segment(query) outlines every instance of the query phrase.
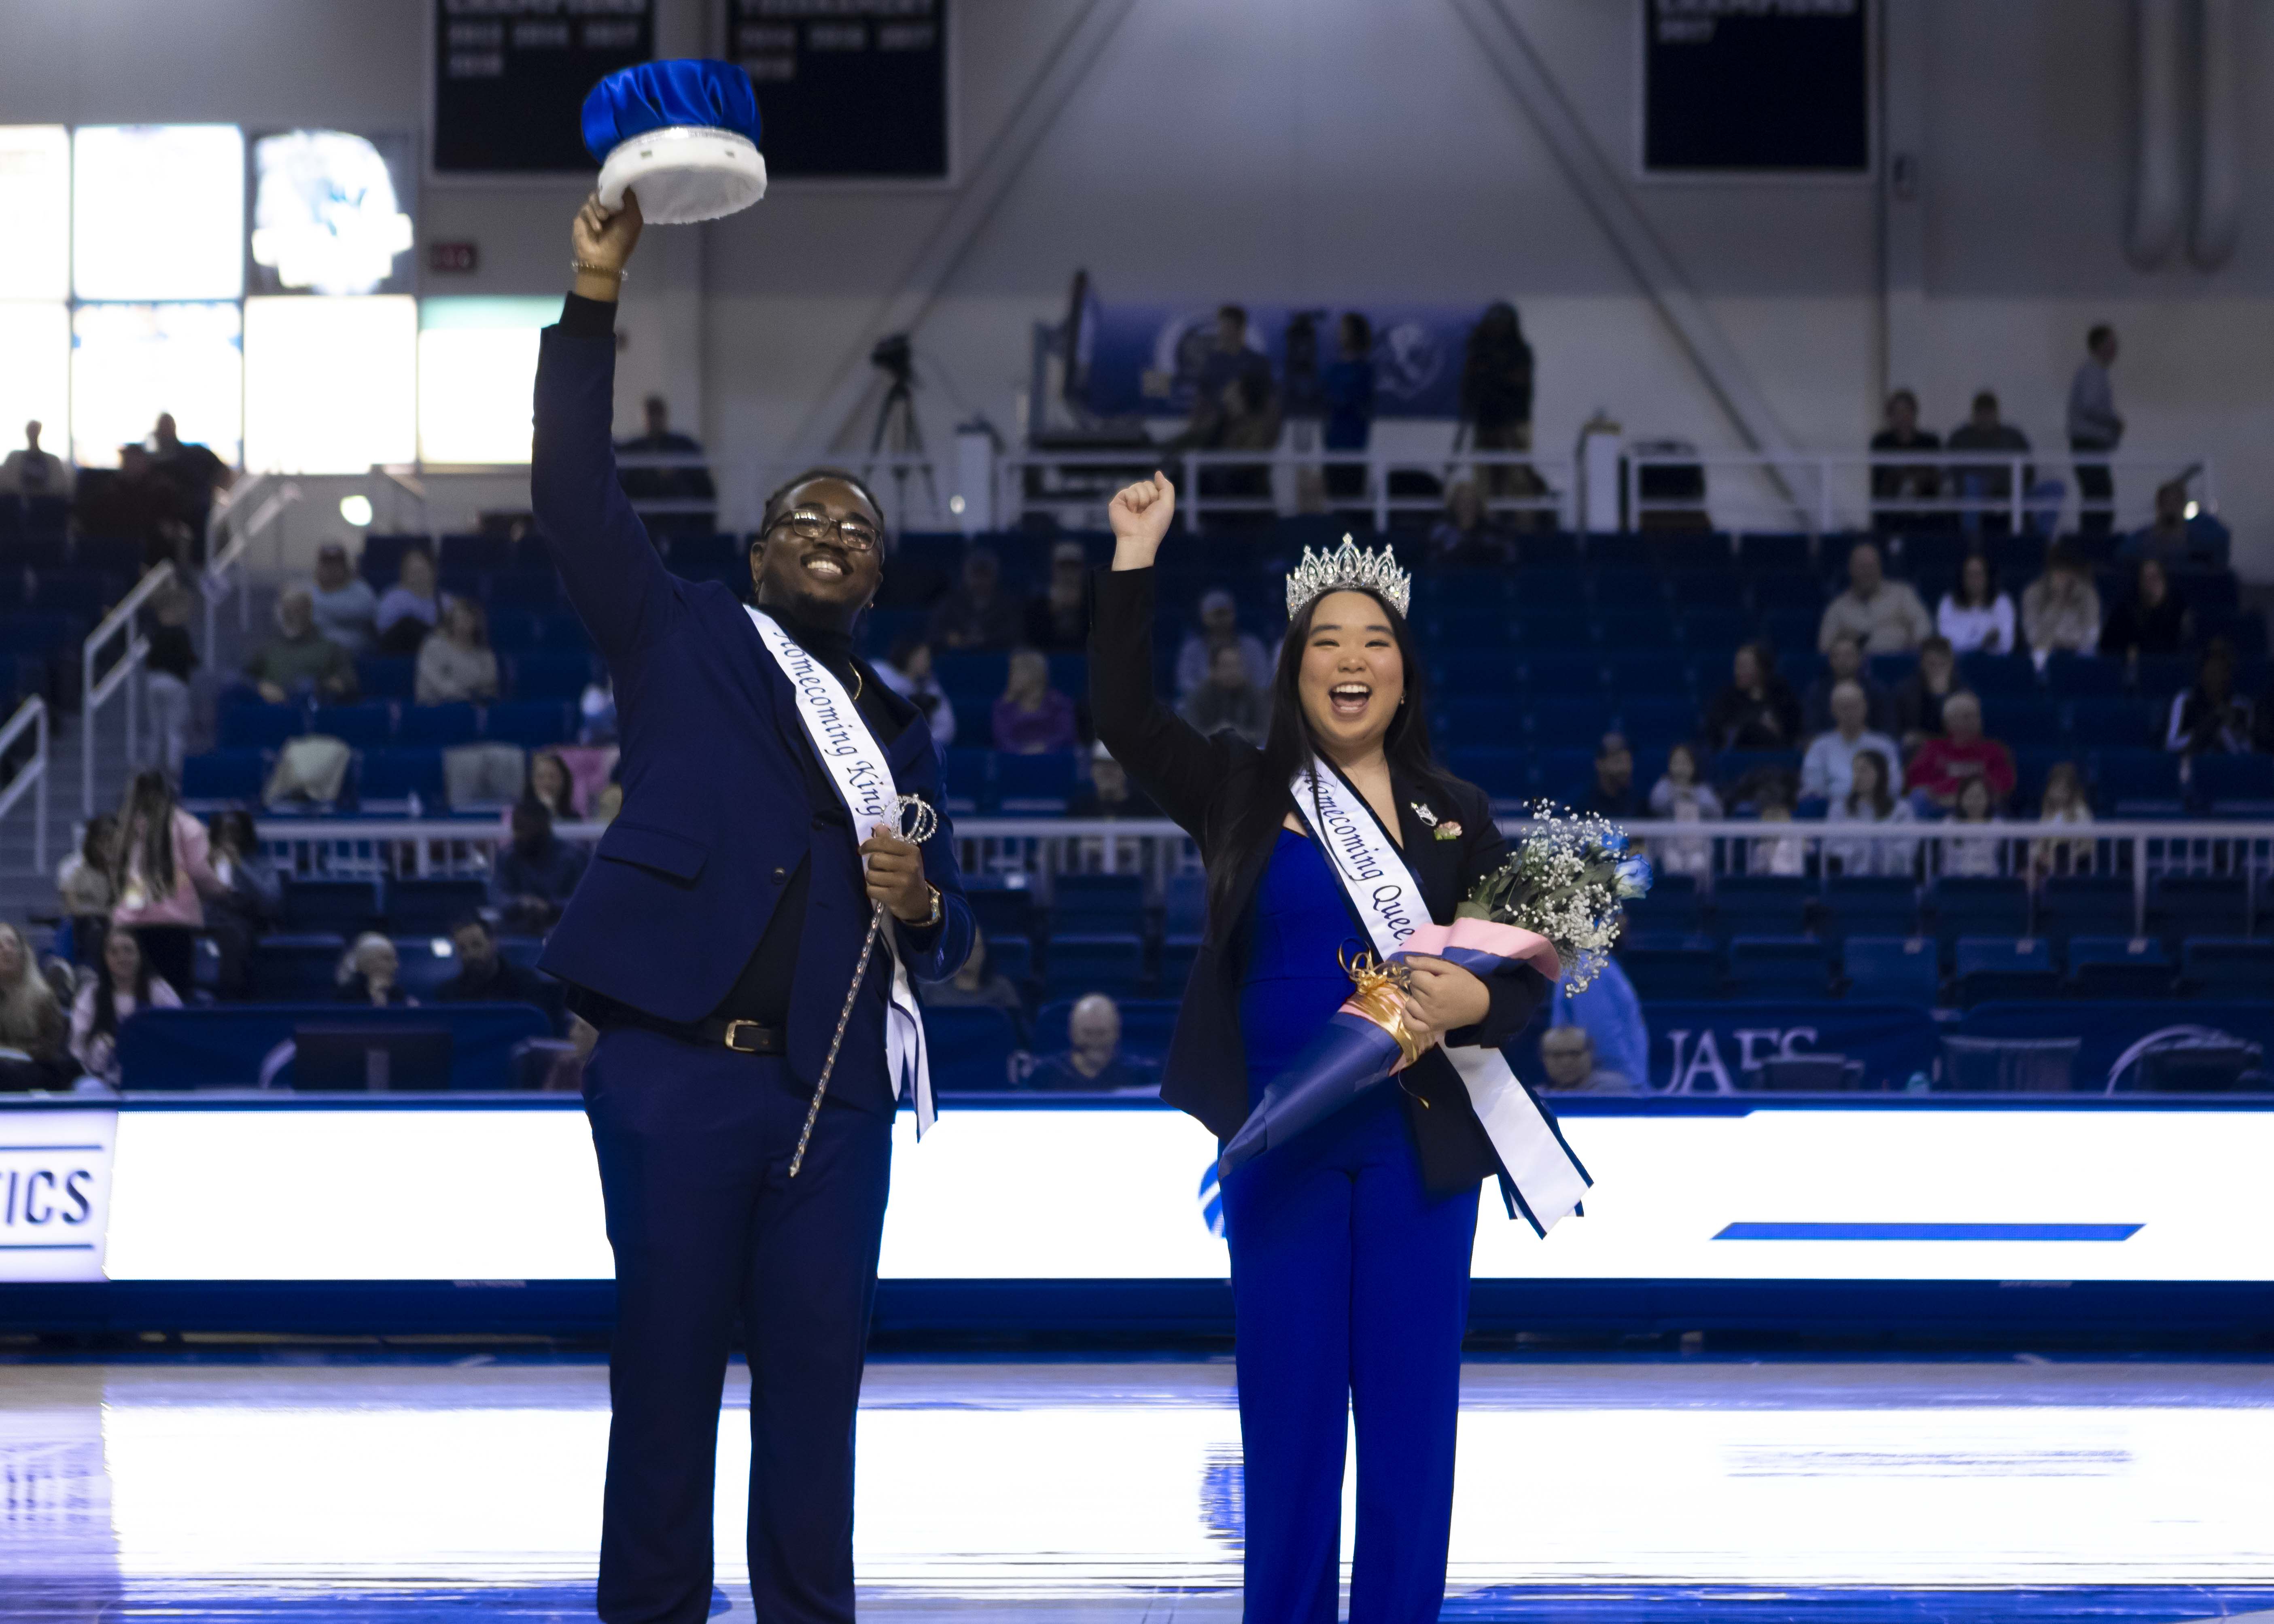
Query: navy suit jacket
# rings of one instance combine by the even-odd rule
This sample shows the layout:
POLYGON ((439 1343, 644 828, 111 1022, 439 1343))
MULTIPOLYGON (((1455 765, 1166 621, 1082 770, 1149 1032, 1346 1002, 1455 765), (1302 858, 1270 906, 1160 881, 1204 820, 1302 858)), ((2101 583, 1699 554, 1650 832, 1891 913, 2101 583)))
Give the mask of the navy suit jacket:
MULTIPOLYGON (((870 918, 859 856, 845 823, 817 819, 797 754, 811 749, 791 688, 733 591, 720 583, 693 583, 670 575, 619 485, 611 440, 614 360, 613 339, 575 337, 554 327, 544 330, 536 389, 531 504, 572 600, 614 678, 621 736, 622 804, 539 959, 550 974, 671 1022, 694 1022, 711 1015, 747 964, 800 860, 811 859, 807 910, 792 998, 787 1060, 806 1084, 817 1079, 870 918)), ((923 851, 927 877, 942 893, 943 923, 926 931, 892 923, 911 975, 937 981, 957 970, 972 945, 972 923, 945 813, 923 851)), ((838 1064, 846 1099, 889 1101, 881 996, 861 999, 838 1064)), ((885 744, 897 788, 941 807, 940 766, 928 728, 918 719, 885 744)), ((873 984, 890 973, 881 947, 868 972, 873 984)))

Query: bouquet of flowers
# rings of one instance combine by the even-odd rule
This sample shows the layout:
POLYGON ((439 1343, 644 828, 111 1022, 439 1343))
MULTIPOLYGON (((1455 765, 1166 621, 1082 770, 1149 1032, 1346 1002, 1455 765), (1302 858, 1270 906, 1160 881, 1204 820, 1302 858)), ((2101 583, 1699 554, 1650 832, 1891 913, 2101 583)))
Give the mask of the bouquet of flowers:
POLYGON ((1404 1022, 1404 960, 1417 954, 1442 958, 1485 979, 1516 959, 1532 964, 1553 982, 1570 970, 1568 983, 1575 992, 1593 983, 1617 936, 1623 902, 1646 893, 1653 876, 1647 861, 1630 853, 1627 835, 1605 819, 1540 801, 1531 808, 1535 829, 1522 839, 1504 864, 1480 880, 1449 926, 1425 925, 1413 931, 1385 964, 1367 952, 1342 961, 1355 983, 1353 994, 1277 1079, 1222 1153, 1220 1177, 1325 1118, 1419 1057, 1424 1049, 1404 1022))

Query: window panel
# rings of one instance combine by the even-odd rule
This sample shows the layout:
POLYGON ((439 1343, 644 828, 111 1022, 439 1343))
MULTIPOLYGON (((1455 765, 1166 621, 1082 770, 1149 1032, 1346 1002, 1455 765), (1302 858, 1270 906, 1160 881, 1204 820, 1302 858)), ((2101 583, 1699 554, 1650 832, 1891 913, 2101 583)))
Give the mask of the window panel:
POLYGON ((6 222, 4 253, 0 253, 0 300, 60 301, 70 295, 71 153, 68 133, 61 125, 0 126, 0 219, 6 222))
POLYGON ((88 300, 233 300, 244 291, 245 159, 242 132, 233 124, 82 126, 73 135, 73 270, 78 297, 88 300))
POLYGON ((531 460, 533 391, 540 328, 558 319, 559 300, 541 298, 446 298, 427 300, 422 304, 418 370, 418 431, 420 460, 429 463, 525 463, 531 460))
POLYGON ((120 445, 147 438, 160 412, 171 411, 183 440, 204 443, 226 463, 239 462, 243 401, 243 358, 239 306, 225 303, 187 304, 81 305, 73 313, 72 373, 72 435, 77 461, 84 466, 117 466, 120 445))
POLYGON ((245 467, 255 471, 319 474, 365 472, 375 462, 410 462, 416 453, 418 313, 415 301, 406 296, 314 299, 278 297, 249 298, 245 308, 245 467))
POLYGON ((61 303, 0 303, 0 455, 22 446, 21 427, 29 419, 43 424, 42 449, 67 457, 71 443, 68 410, 71 332, 68 309, 61 303))

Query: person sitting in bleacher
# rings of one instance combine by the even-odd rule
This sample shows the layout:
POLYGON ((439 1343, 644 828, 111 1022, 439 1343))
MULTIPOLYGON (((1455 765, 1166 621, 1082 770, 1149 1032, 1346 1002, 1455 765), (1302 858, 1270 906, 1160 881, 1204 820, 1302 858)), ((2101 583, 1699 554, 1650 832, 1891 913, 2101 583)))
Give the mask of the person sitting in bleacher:
MULTIPOLYGON (((1948 877, 1994 877, 1999 874, 2005 841, 1996 836, 1945 836, 1939 842, 1939 872, 1948 877)), ((1999 822, 1996 800, 1986 778, 1977 777, 1966 780, 1952 808, 1951 823, 1987 824, 1999 822)))
POLYGON ((86 822, 77 850, 66 855, 58 867, 56 876, 59 906, 72 938, 68 956, 76 963, 91 964, 98 953, 114 896, 109 875, 116 821, 110 813, 98 813, 86 822))
POLYGON ((2003 742, 1984 736, 1981 703, 1973 693, 1962 691, 1948 697, 1942 705, 1943 733, 1924 743, 1911 758, 1907 783, 1908 793, 1933 807, 1951 809, 1957 804, 1966 786, 1978 780, 1989 786, 1993 807, 2002 805, 2013 790, 2017 778, 2012 753, 2003 742))
POLYGON ((1021 649, 1011 656, 1005 688, 993 707, 992 718, 995 748, 1014 754, 1038 754, 1073 748, 1078 741, 1075 706, 1071 697, 1051 687, 1047 660, 1039 651, 1021 649))
POLYGON ((1852 548, 1849 560, 1849 587, 1828 603, 1819 621, 1818 650, 1828 654, 1837 642, 1847 637, 1857 638, 1869 653, 1906 652, 1914 650, 1933 628, 1931 621, 1916 590, 1906 582, 1886 580, 1879 548, 1865 541, 1852 548))
MULTIPOLYGON (((1677 822, 1717 821, 1724 817, 1724 807, 1711 785, 1703 780, 1698 754, 1690 745, 1678 742, 1669 749, 1666 769, 1650 793, 1648 806, 1652 817, 1677 822)), ((1659 866, 1665 872, 1707 877, 1713 869, 1710 843, 1703 838, 1661 838, 1653 835, 1651 841, 1659 866)))
POLYGON ((1937 611, 1937 630, 1956 653, 1966 653, 1978 650, 1999 654, 2015 650, 2015 609, 2010 596, 1998 590, 1987 560, 1980 553, 1969 554, 1962 563, 1958 585, 1942 598, 1937 611))
POLYGON ((1852 683, 1864 694, 1866 707, 1866 726, 1876 732, 1891 732, 1895 726, 1894 703, 1889 691, 1872 676, 1865 662, 1863 643, 1852 635, 1836 640, 1826 655, 1826 670, 1811 685, 1801 703, 1803 732, 1809 738, 1830 731, 1836 726, 1831 704, 1832 694, 1841 683, 1852 683))
POLYGON ((1630 1095, 1649 1092, 1645 1084, 1598 1064, 1592 1038, 1585 1028, 1572 1025, 1552 1026, 1540 1039, 1539 1052, 1548 1090, 1558 1093, 1630 1095))
POLYGON ((935 607, 927 626, 926 637, 934 649, 955 651, 996 651, 1009 649, 1017 642, 1022 626, 1020 609, 1000 590, 1000 561, 992 548, 974 545, 965 553, 960 583, 935 607))
POLYGON ((187 553, 188 530, 177 515, 175 489, 156 472, 147 448, 138 441, 121 446, 119 469, 98 479, 81 478, 74 493, 74 519, 79 533, 130 538, 141 546, 145 568, 161 562, 172 562, 187 553))
POLYGON ((2205 649, 2199 664, 2197 683, 2172 700, 2166 727, 2166 748, 2187 756, 2206 753, 2243 753, 2251 749, 2254 732, 2252 701, 2233 692, 2235 658, 2232 644, 2223 638, 2214 638, 2205 649))
MULTIPOLYGON (((1953 480, 1957 495, 1981 505, 1962 514, 1962 523, 1968 530, 2004 535, 2012 530, 2011 500, 2014 485, 2011 467, 1992 462, 1964 465, 1953 469, 1953 480)), ((2031 444, 2021 430, 2002 421, 2000 402, 1994 392, 1983 389, 1973 397, 1968 420, 1952 431, 1946 440, 1946 450, 1984 456, 2029 452, 2031 444)), ((2025 495, 2035 482, 2035 468, 2024 463, 2021 473, 2025 495)))
POLYGON ((2067 543, 2057 543, 2048 551, 2043 573, 2024 590, 2021 605, 2024 634, 2030 650, 2041 660, 2053 651, 2091 653, 2098 649, 2103 608, 2085 562, 2067 543))
POLYGON ((2172 593, 2165 565, 2152 555, 2139 562, 2134 593, 2118 604, 2105 623, 2100 635, 2099 650, 2103 655, 2135 661, 2140 657, 2177 654, 2187 641, 2188 618, 2186 609, 2172 593))
POLYGON ((210 818, 212 868, 224 889, 207 899, 207 927, 219 951, 218 992, 224 998, 244 998, 251 996, 250 963, 255 944, 275 923, 282 913, 282 885, 273 862, 261 852, 252 814, 238 809, 218 812, 210 818))
POLYGON ((492 876, 492 897, 508 929, 516 934, 541 935, 555 922, 587 866, 584 848, 561 840, 553 834, 552 816, 542 803, 526 799, 516 806, 511 813, 512 840, 497 852, 492 876))
POLYGON ((2155 492, 2153 522, 2123 538, 2115 555, 2124 560, 2153 559, 2165 564, 2202 565, 2224 569, 2228 562, 2232 531, 2217 516, 2199 508, 2191 516, 2185 477, 2161 484, 2155 492))
MULTIPOLYGON (((1933 464, 1903 462, 1875 463, 1871 476, 1874 529, 1884 533, 1943 527, 1946 515, 1926 511, 1908 511, 1887 505, 1907 501, 1933 501, 1940 493, 1940 470, 1933 464)), ((1942 448, 1940 436, 1918 427, 1918 402, 1913 391, 1901 387, 1889 395, 1885 406, 1885 426, 1868 442, 1871 453, 1913 455, 1942 448)))
POLYGON ((51 1088, 70 1080, 66 1049, 70 1031, 61 1005, 17 927, 0 921, 0 1092, 51 1088))
POLYGON ((1239 627, 1237 602, 1232 593, 1218 587, 1203 594, 1198 606, 1199 628, 1187 633, 1178 649, 1176 673, 1177 690, 1181 700, 1208 681, 1216 650, 1226 646, 1238 648, 1249 679, 1260 689, 1269 688, 1272 671, 1271 658, 1260 639, 1239 627))
POLYGON ((117 1087, 121 1077, 116 1043, 123 1024, 139 1009, 181 1007, 181 999, 170 984, 154 973, 131 929, 114 925, 106 935, 93 977, 82 987, 73 1006, 68 1049, 87 1074, 117 1087))
MULTIPOLYGON (((1804 874, 1807 856, 1807 841, 1788 832, 1755 837, 1747 846, 1746 873, 1790 877, 1804 874)), ((1788 778, 1781 773, 1766 776, 1752 794, 1758 821, 1779 825, 1788 830, 1795 819, 1788 778)))
POLYGON ((1121 1016, 1115 1001, 1103 993, 1091 993, 1076 1001, 1068 1020, 1069 1049, 1039 1059, 1028 1079, 1028 1086, 1040 1092, 1145 1093, 1158 1092, 1159 1071, 1154 1063, 1120 1053, 1121 1016))
POLYGON ((587 684, 579 699, 577 741, 588 745, 607 745, 618 743, 620 728, 613 683, 603 673, 602 676, 587 684))
POLYGON ((1185 719, 1204 736, 1224 731, 1260 747, 1265 739, 1269 719, 1269 703, 1263 690, 1250 678, 1241 650, 1230 643, 1217 646, 1212 657, 1208 680, 1186 698, 1179 710, 1185 719))
POLYGON ((390 939, 376 931, 360 934, 338 966, 335 1003, 376 1008, 415 1006, 418 1001, 400 984, 400 958, 390 939))
POLYGON ((1070 799, 1066 815, 1071 818, 1157 818, 1162 815, 1156 804, 1131 781, 1126 770, 1101 740, 1092 746, 1089 782, 1070 799))
MULTIPOLYGON (((1850 788, 1846 795, 1832 799, 1826 812, 1827 822, 1873 823, 1915 821, 1910 803, 1897 795, 1895 762, 1878 749, 1859 749, 1851 762, 1850 788)), ((1826 838, 1822 851, 1827 861, 1837 861, 1839 873, 1848 876, 1908 876, 1912 872, 1916 850, 1915 843, 1879 840, 1826 838)))
MULTIPOLYGON (((2087 825, 2095 821, 2082 774, 2074 763, 2065 761, 2052 764, 2047 773, 2037 814, 2040 823, 2087 825)), ((2087 873, 2095 868, 2097 842, 2090 838, 2043 838, 2032 842, 2030 857, 2032 871, 2037 875, 2087 873)))
POLYGON ((1893 730, 1906 752, 1915 749, 1930 737, 1943 731, 1942 709, 1952 695, 1967 691, 1958 677, 1952 644, 1939 635, 1923 643, 1916 670, 1895 687, 1892 695, 1893 730))
POLYGON ((11 452, 0 464, 0 493, 33 497, 45 496, 69 497, 72 488, 71 470, 62 459, 40 447, 43 425, 36 419, 24 425, 25 447, 11 452))
POLYGON ((369 583, 354 571, 344 544, 330 540, 318 548, 311 599, 317 629, 355 658, 368 651, 376 639, 377 597, 369 583))
POLYGON ((456 595, 448 598, 439 628, 420 644, 416 668, 415 699, 419 705, 494 700, 499 692, 497 656, 488 644, 486 619, 480 605, 469 597, 456 595))
POLYGON ((918 983, 922 1003, 931 1007, 987 1007, 1003 1009, 1011 1018, 1023 1044, 1027 1040, 1028 1029, 1022 998, 1012 980, 991 967, 983 932, 975 926, 972 950, 962 966, 947 981, 918 983))
POLYGON ((191 985, 194 963, 194 935, 206 925, 202 898, 216 897, 225 889, 209 864, 210 838, 204 825, 177 805, 171 784, 162 772, 147 770, 136 773, 128 786, 114 830, 109 871, 114 898, 111 924, 134 931, 142 954, 158 973, 179 987, 191 985))
POLYGON ((375 613, 378 653, 402 657, 415 653, 440 620, 434 560, 422 548, 413 548, 402 554, 396 583, 379 598, 375 613))
POLYGON ((885 661, 877 667, 878 676, 887 687, 914 705, 924 717, 936 747, 944 753, 954 741, 957 726, 953 705, 937 677, 931 647, 921 635, 907 635, 895 643, 885 661))
POLYGON ((1427 553, 1434 562, 1449 567, 1493 567, 1511 565, 1517 557, 1514 535, 1494 521, 1473 480, 1459 480, 1447 490, 1445 515, 1428 532, 1427 553))
POLYGON ((1634 759, 1629 741, 1623 733, 1613 732, 1602 735, 1594 758, 1593 781, 1580 809, 1616 822, 1637 817, 1644 804, 1634 786, 1634 759))
POLYGON ((1028 646, 1051 651, 1081 651, 1088 642, 1087 558, 1081 542, 1065 538, 1053 545, 1050 576, 1044 590, 1029 598, 1023 611, 1024 641, 1028 646))
POLYGON ((1740 647, 1733 658, 1732 677, 1708 704, 1703 720, 1706 743, 1713 750, 1756 750, 1796 748, 1803 736, 1803 710, 1788 683, 1777 673, 1768 645, 1755 642, 1740 647))
MULTIPOLYGON (((530 753, 521 800, 542 806, 554 821, 576 821, 577 816, 574 803, 574 779, 564 760, 555 749, 541 749, 530 753)), ((511 811, 508 808, 505 822, 509 834, 513 827, 511 811)))
POLYGON ((1868 727, 1868 703, 1862 686, 1851 679, 1835 685, 1828 700, 1834 727, 1812 740, 1802 761, 1800 793, 1803 797, 1836 801, 1845 798, 1852 788, 1854 761, 1864 750, 1879 751, 1889 763, 1901 759, 1894 741, 1868 727))
POLYGON ((546 981, 534 970, 510 961, 500 951, 490 923, 478 914, 467 914, 452 924, 450 936, 460 966, 458 974, 434 989, 433 996, 436 1003, 516 1003, 531 1004, 553 1013, 554 1000, 546 981))
POLYGON ((280 704, 312 695, 322 703, 350 703, 358 695, 358 680, 353 662, 344 649, 324 635, 315 626, 311 590, 302 583, 287 586, 277 599, 275 613, 278 634, 255 653, 245 671, 266 702, 280 704))

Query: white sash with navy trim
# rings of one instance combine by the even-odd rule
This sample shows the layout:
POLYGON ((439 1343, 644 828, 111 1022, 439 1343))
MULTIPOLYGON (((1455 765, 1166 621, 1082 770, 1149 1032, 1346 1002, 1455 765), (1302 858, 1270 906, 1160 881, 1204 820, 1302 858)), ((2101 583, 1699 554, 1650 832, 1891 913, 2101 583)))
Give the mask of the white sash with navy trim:
MULTIPOLYGON (((898 828, 894 816, 897 793, 886 753, 868 727, 843 684, 770 617, 755 607, 744 605, 764 645, 790 682, 802 724, 822 764, 849 810, 856 846, 879 821, 898 828)), ((935 1109, 921 1015, 890 920, 879 932, 892 963, 886 1024, 888 1068, 896 1098, 913 1097, 919 1138, 932 1124, 935 1109)))
MULTIPOLYGON (((1321 774, 1314 762, 1297 771, 1291 786, 1298 812, 1344 887, 1378 958, 1386 962, 1431 916, 1421 888, 1363 796, 1330 766, 1321 774)), ((1556 1221, 1577 1211, 1591 1181, 1547 1114, 1495 1048, 1444 1045, 1444 1051, 1465 1084, 1473 1108, 1501 1163, 1510 1201, 1543 1237, 1556 1221)))

